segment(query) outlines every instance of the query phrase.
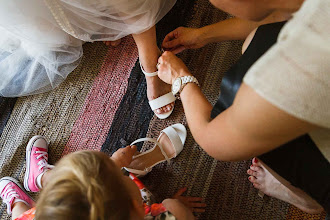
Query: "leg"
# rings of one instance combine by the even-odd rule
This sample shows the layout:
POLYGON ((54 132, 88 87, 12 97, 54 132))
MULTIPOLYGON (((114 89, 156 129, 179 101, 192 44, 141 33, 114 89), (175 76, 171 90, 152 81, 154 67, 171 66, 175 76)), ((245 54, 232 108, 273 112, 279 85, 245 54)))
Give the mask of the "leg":
POLYGON ((4 177, 0 179, 0 192, 1 198, 3 201, 7 206, 7 211, 8 215, 12 215, 12 219, 16 218, 32 207, 34 206, 34 202, 30 196, 25 192, 24 188, 20 185, 16 179, 9 177, 4 177))
POLYGON ((249 177, 249 181, 254 184, 252 185, 261 191, 266 195, 271 196, 289 203, 308 213, 313 214, 319 213, 323 211, 323 208, 313 199, 302 190, 293 186, 287 181, 281 177, 266 165, 258 159, 254 158, 252 164, 250 168, 247 172, 250 176, 249 177))
POLYGON ((48 144, 46 139, 42 136, 37 135, 31 138, 26 148, 26 172, 24 178, 24 186, 27 191, 39 192, 42 186, 42 180, 47 181, 47 176, 49 175, 48 171, 54 167, 48 164, 48 144))
POLYGON ((45 187, 49 181, 51 177, 52 170, 48 170, 45 172, 44 173, 41 179, 41 187, 45 187))
MULTIPOLYGON (((146 31, 142 33, 138 34, 133 34, 133 37, 137 45, 139 53, 139 58, 142 66, 146 72, 153 72, 158 71, 156 67, 160 53, 159 49, 156 43, 156 30, 154 25, 153 27, 146 31)), ((155 99, 171 91, 171 87, 158 78, 158 76, 150 77, 146 76, 147 86, 147 95, 149 100, 155 99)), ((168 105, 156 110, 158 114, 165 113, 169 111, 174 107, 174 102, 168 105)))
POLYGON ((31 208, 24 203, 22 202, 18 202, 13 204, 12 213, 12 220, 14 220, 19 217, 19 216, 31 208))

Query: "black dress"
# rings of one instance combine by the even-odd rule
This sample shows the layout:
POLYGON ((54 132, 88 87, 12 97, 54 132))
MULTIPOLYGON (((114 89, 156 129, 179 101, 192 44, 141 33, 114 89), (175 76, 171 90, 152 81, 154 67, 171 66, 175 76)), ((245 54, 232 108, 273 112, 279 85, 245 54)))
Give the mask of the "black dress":
MULTIPOLYGON (((261 160, 277 173, 292 184, 292 185, 301 189, 307 193, 319 203, 330 214, 330 164, 317 147, 308 134, 306 134, 291 141, 273 150, 257 157, 261 160)), ((234 66, 225 74, 221 84, 221 94, 212 111, 211 117, 213 118, 232 105, 236 94, 242 82, 244 76, 252 65, 273 45, 276 43, 278 35, 285 22, 279 22, 260 26, 256 32, 250 44, 244 53, 234 66)), ((275 69, 274 74, 277 74, 275 69)))

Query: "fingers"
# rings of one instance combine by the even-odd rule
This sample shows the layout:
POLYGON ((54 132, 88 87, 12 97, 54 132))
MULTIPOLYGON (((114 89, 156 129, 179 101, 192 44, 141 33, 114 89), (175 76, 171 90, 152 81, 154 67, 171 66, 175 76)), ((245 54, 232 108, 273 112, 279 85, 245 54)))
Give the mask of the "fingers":
POLYGON ((205 212, 205 209, 197 208, 192 208, 191 211, 197 213, 201 213, 205 212))
POLYGON ((203 198, 199 197, 184 197, 186 198, 188 202, 200 202, 204 200, 203 198))
POLYGON ((162 44, 163 47, 168 49, 175 48, 179 46, 181 46, 181 39, 174 39, 172 40, 162 44))
POLYGON ((173 197, 174 198, 181 196, 187 189, 186 187, 179 189, 175 194, 173 197))
POLYGON ((179 37, 179 32, 181 28, 180 26, 179 28, 177 28, 171 32, 166 35, 163 41, 162 45, 164 48, 168 48, 167 43, 179 37))
POLYGON ((202 201, 204 201, 204 199, 200 197, 188 197, 182 196, 183 193, 187 191, 187 187, 185 187, 178 190, 173 197, 175 199, 177 199, 193 212, 202 213, 200 212, 205 212, 205 210, 206 204, 202 201))
POLYGON ((178 28, 166 35, 166 36, 163 41, 162 46, 163 47, 168 49, 172 49, 176 48, 180 46, 184 46, 182 44, 182 38, 180 33, 185 29, 182 27, 180 27, 178 28))
POLYGON ((133 154, 137 151, 137 147, 134 145, 130 146, 132 145, 130 145, 126 146, 126 147, 121 149, 122 151, 122 153, 127 154, 125 153, 129 154, 133 154))
POLYGON ((175 54, 176 54, 180 53, 186 49, 188 49, 184 46, 180 46, 178 47, 177 47, 173 49, 171 49, 171 52, 175 54))
POLYGON ((165 51, 158 59, 159 66, 161 64, 166 64, 171 57, 172 56, 176 56, 172 53, 174 52, 169 51, 165 51))
POLYGON ((206 204, 204 203, 191 203, 190 206, 194 208, 205 208, 206 206, 206 204))
POLYGON ((176 28, 175 30, 171 32, 166 35, 163 41, 162 45, 163 47, 165 42, 166 43, 172 40, 173 39, 175 39, 175 34, 174 34, 177 30, 176 28))

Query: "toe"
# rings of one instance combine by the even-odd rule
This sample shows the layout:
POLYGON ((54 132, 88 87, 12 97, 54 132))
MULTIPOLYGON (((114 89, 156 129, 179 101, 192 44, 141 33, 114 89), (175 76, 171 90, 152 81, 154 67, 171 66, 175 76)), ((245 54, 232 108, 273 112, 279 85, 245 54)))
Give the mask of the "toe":
POLYGON ((168 111, 166 107, 167 106, 165 106, 161 108, 162 113, 167 113, 168 111))
POLYGON ((172 105, 168 104, 170 105, 167 105, 156 110, 156 113, 159 114, 163 114, 171 111, 172 109, 172 105))
POLYGON ((251 183, 256 183, 256 179, 257 181, 256 177, 252 176, 249 176, 248 179, 251 183))
POLYGON ((253 186, 258 189, 262 188, 261 187, 261 185, 257 183, 253 183, 253 186))
POLYGON ((258 177, 258 172, 256 172, 250 169, 248 169, 247 172, 250 176, 258 177))
POLYGON ((248 169, 247 171, 247 175, 248 174, 251 176, 255 176, 254 171, 250 169, 248 169))
POLYGON ((257 166, 254 166, 253 163, 250 167, 250 169, 256 172, 260 172, 262 170, 261 167, 257 166))
POLYGON ((155 113, 160 114, 162 113, 161 109, 157 109, 156 108, 155 113))
POLYGON ((260 164, 258 159, 257 158, 253 158, 252 161, 252 165, 258 167, 260 167, 260 164))
POLYGON ((159 114, 163 114, 166 113, 166 109, 163 107, 157 109, 156 108, 155 113, 159 114))

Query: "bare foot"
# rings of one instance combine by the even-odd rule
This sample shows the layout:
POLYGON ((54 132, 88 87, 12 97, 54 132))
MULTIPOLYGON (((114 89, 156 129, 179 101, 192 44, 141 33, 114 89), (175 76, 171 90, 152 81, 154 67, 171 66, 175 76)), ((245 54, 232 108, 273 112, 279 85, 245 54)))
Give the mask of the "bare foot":
POLYGON ((305 212, 312 214, 322 213, 323 209, 319 204, 304 192, 300 189, 290 185, 284 186, 279 180, 274 177, 274 175, 278 176, 278 175, 264 164, 257 159, 253 158, 251 167, 246 171, 250 175, 248 179, 253 185, 257 189, 258 189, 267 195, 284 201, 293 205, 305 212))
POLYGON ((111 46, 115 47, 119 45, 121 43, 121 39, 117 39, 119 40, 111 41, 103 41, 107 46, 111 46))
MULTIPOLYGON (((171 85, 168 84, 164 82, 157 76, 150 77, 146 76, 147 88, 147 96, 149 100, 153 100, 157 98, 170 92, 171 90, 171 85)), ((157 52, 153 53, 150 52, 146 53, 141 53, 139 58, 142 66, 143 68, 147 73, 151 73, 157 71, 156 64, 157 66, 157 61, 160 54, 160 53, 159 49, 157 52), (144 54, 148 54, 149 55, 144 55, 144 54)), ((174 108, 174 103, 171 103, 167 105, 155 110, 156 114, 161 114, 166 113, 170 111, 174 108)))

